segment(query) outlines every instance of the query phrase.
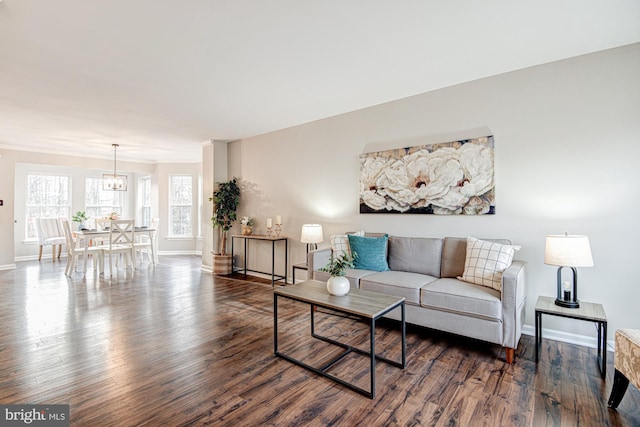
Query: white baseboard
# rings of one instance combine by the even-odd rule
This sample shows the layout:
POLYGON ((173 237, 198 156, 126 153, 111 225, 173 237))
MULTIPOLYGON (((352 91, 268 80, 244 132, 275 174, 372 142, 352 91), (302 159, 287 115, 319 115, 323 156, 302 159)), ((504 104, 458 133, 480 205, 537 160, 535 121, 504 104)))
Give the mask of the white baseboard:
POLYGON ((16 269, 16 264, 9 264, 5 265, 0 265, 0 270, 9 270, 16 269))
MULTIPOLYGON (((597 333, 593 336, 589 336, 574 334, 556 330, 543 328, 542 333, 543 338, 592 348, 597 348, 597 333)), ((522 333, 526 335, 535 336, 535 328, 531 325, 523 325, 522 333)), ((607 350, 614 352, 614 340, 607 340, 607 350)))
POLYGON ((166 256, 193 255, 197 255, 201 256, 203 254, 199 251, 158 251, 158 256, 166 256))

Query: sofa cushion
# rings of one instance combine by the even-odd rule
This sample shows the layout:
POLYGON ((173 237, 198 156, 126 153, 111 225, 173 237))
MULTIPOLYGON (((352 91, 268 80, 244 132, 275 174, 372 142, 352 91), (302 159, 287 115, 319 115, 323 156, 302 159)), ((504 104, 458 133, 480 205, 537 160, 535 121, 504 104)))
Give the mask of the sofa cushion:
POLYGON ((435 277, 440 277, 442 250, 442 239, 438 238, 427 238, 397 237, 393 236, 389 238, 388 252, 389 250, 388 260, 390 269, 396 271, 401 271, 425 274, 435 277))
POLYGON ((423 286, 420 291, 421 300, 420 304, 425 307, 462 314, 463 315, 494 320, 502 320, 502 304, 499 292, 493 289, 450 278, 442 278, 434 281, 423 286))
POLYGON ((368 237, 364 236, 348 235, 351 250, 356 253, 354 265, 356 269, 379 271, 385 271, 389 270, 387 259, 387 253, 388 235, 385 234, 383 237, 368 237))
POLYGON ((481 240, 468 236, 464 271, 460 279, 475 284, 493 288, 499 291, 502 291, 502 272, 511 265, 515 250, 515 246, 481 240))
MULTIPOLYGON (((445 237, 443 241, 441 268, 440 278, 456 278, 462 275, 464 272, 466 256, 467 238, 453 237, 445 237)), ((506 239, 483 239, 487 241, 505 244, 511 244, 511 241, 506 239)))
POLYGON ((420 289, 425 285, 438 279, 437 277, 421 274, 398 271, 387 271, 383 272, 373 273, 360 278, 360 288, 367 290, 401 297, 405 297, 407 303, 418 305, 420 304, 420 289))
MULTIPOLYGON (((338 257, 344 253, 351 256, 351 251, 347 234, 340 235, 330 235, 330 243, 333 257, 338 257)), ((364 236, 364 231, 362 230, 357 232, 351 233, 347 233, 360 236, 364 236)))
MULTIPOLYGON (((369 270, 347 269, 345 272, 345 277, 349 280, 351 287, 356 288, 360 288, 360 279, 365 276, 372 274, 373 272, 369 270)), ((316 281, 317 280, 326 282, 331 277, 329 273, 324 272, 316 270, 313 277, 316 281)))

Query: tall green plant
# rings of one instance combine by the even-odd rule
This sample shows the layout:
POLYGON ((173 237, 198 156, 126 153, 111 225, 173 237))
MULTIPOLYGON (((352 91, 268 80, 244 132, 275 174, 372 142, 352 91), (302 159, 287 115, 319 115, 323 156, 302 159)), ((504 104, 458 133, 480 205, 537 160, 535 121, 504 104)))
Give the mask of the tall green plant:
POLYGON ((237 178, 234 178, 227 182, 218 183, 213 195, 209 200, 213 202, 214 206, 212 220, 213 226, 219 230, 220 254, 226 256, 227 237, 227 233, 231 228, 237 217, 237 210, 240 198, 240 189, 237 182, 237 178))

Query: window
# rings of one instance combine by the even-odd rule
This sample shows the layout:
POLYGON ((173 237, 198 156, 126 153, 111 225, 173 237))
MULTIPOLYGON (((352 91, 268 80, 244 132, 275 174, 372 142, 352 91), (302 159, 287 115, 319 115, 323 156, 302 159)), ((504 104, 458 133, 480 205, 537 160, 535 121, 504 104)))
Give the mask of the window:
POLYGON ((89 218, 103 218, 108 216, 115 211, 118 215, 122 215, 123 195, 123 191, 103 190, 103 178, 86 178, 85 197, 85 210, 89 218))
POLYGON ((54 218, 70 218, 70 178, 67 176, 45 175, 37 174, 27 174, 26 216, 25 225, 26 239, 37 239, 37 231, 35 225, 35 218, 41 217, 54 218))
POLYGON ((139 190, 140 212, 141 225, 146 226, 150 226, 151 222, 151 177, 142 177, 139 182, 139 190))
POLYGON ((174 175, 170 177, 170 206, 169 223, 170 225, 169 234, 173 236, 177 236, 192 237, 192 212, 193 204, 192 177, 184 175, 174 175))

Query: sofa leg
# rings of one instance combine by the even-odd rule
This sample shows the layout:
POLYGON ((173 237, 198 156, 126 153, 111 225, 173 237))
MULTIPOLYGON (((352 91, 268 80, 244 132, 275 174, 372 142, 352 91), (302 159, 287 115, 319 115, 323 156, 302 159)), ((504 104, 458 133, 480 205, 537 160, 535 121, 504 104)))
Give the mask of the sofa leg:
POLYGON ((513 348, 505 347, 505 351, 506 361, 508 364, 512 364, 514 363, 515 355, 515 349, 513 348))
POLYGON ((615 371, 613 383, 613 387, 608 402, 608 406, 613 409, 616 409, 621 401, 628 387, 629 381, 621 372, 615 369, 615 371))

